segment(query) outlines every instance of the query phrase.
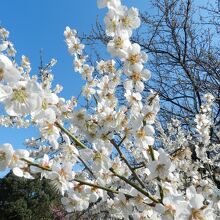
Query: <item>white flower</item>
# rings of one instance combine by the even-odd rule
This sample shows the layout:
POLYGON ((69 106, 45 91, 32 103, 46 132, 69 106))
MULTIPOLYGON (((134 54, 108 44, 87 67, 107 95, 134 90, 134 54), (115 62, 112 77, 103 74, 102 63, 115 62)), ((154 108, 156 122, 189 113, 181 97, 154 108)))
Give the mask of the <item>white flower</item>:
POLYGON ((129 200, 128 197, 127 199, 123 192, 119 192, 119 193, 114 199, 114 204, 116 208, 117 206, 118 211, 121 211, 122 212, 125 219, 128 219, 128 216, 132 214, 132 209, 133 209, 132 205, 129 200))
POLYGON ((0 101, 3 101, 12 94, 12 88, 9 86, 4 85, 0 84, 0 101))
POLYGON ((108 75, 105 75, 105 76, 101 78, 99 82, 97 84, 98 89, 97 93, 99 94, 103 93, 105 94, 112 93, 110 94, 114 93, 115 87, 116 86, 115 81, 114 83, 108 75))
POLYGON ((30 67, 30 62, 28 58, 29 57, 27 57, 23 55, 22 58, 22 66, 25 68, 29 69, 29 72, 31 68, 30 67))
POLYGON ((9 31, 8 31, 4 28, 0 27, 0 38, 5 39, 9 37, 9 31))
POLYGON ((21 75, 19 71, 17 69, 13 64, 9 58, 2 54, 0 54, 0 81, 3 80, 4 80, 9 83, 16 82, 20 79, 21 75))
POLYGON ((72 37, 66 39, 66 42, 68 47, 69 53, 73 55, 74 54, 76 54, 81 55, 83 50, 85 46, 84 45, 80 43, 80 41, 77 37, 73 36, 70 36, 72 37))
POLYGON ((17 167, 13 168, 12 170, 14 175, 18 176, 19 177, 23 177, 29 179, 34 179, 34 178, 28 171, 28 167, 27 166, 23 168, 24 169, 17 167))
POLYGON ((186 197, 188 200, 189 201, 178 202, 176 217, 176 219, 186 220, 191 219, 195 219, 212 220, 216 220, 214 212, 213 214, 213 209, 208 206, 203 206, 204 198, 202 194, 197 194, 196 190, 194 186, 190 186, 192 187, 187 188, 186 193, 186 197))
POLYGON ((211 93, 208 93, 204 95, 205 100, 209 103, 212 103, 215 98, 211 93))
POLYGON ((125 73, 130 77, 134 84, 139 83, 141 81, 146 81, 150 79, 151 75, 150 71, 147 69, 142 69, 142 66, 138 66, 136 69, 136 71, 132 71, 128 70, 129 71, 125 73), (137 68, 139 67, 140 69, 137 68))
POLYGON ((149 125, 145 125, 145 126, 140 128, 136 130, 135 139, 137 143, 137 145, 144 148, 145 150, 149 145, 153 145, 154 144, 154 140, 153 133, 154 135, 154 130, 153 126, 149 125))
POLYGON ((9 41, 8 42, 7 55, 11 57, 14 57, 17 52, 14 48, 12 43, 9 41))
POLYGON ((197 145, 195 145, 195 148, 196 156, 204 162, 208 160, 207 153, 206 154, 207 150, 206 148, 200 147, 197 145))
POLYGON ((151 173, 149 177, 151 179, 155 179, 153 178, 160 177, 162 179, 163 179, 167 178, 170 172, 172 172, 174 167, 172 166, 171 165, 171 161, 168 154, 166 154, 164 150, 160 148, 158 151, 160 153, 158 159, 159 160, 152 161, 149 163, 148 168, 149 169, 151 173))
POLYGON ((5 143, 7 144, 0 145, 0 171, 1 171, 7 168, 9 165, 13 157, 14 152, 13 148, 11 144, 5 143))
POLYGON ((0 53, 6 50, 8 46, 8 45, 7 41, 3 41, 1 45, 0 43, 0 53))
POLYGON ((135 43, 129 47, 127 52, 128 52, 127 58, 126 58, 124 66, 125 72, 131 71, 136 72, 137 72, 143 69, 143 65, 142 63, 147 61, 147 57, 146 53, 142 52, 141 53, 141 48, 139 44, 135 43))
MULTIPOLYGON (((48 140, 51 144, 56 145, 53 147, 57 148, 58 147, 57 144, 57 140, 60 136, 60 135, 59 131, 60 132, 59 128, 56 128, 58 127, 53 124, 55 123, 50 123, 46 121, 47 119, 42 123, 44 124, 40 124, 40 129, 39 127, 42 137, 48 140)), ((52 117, 50 116, 49 120, 53 120, 53 115, 52 117)))
POLYGON ((197 114, 195 120, 195 121, 198 125, 199 126, 205 125, 209 123, 209 119, 207 118, 206 114, 197 114))
POLYGON ((136 92, 131 92, 131 90, 126 90, 126 93, 124 95, 126 99, 129 103, 129 104, 134 105, 138 105, 138 106, 142 103, 140 102, 142 99, 142 97, 140 93, 136 92))
POLYGON ((9 167, 10 167, 15 175, 19 177, 25 177, 23 178, 33 179, 34 177, 30 174, 30 170, 28 164, 22 159, 26 159, 30 161, 34 160, 31 158, 29 158, 29 152, 27 150, 19 149, 14 152, 13 157, 12 159, 9 167))
POLYGON ((100 61, 95 63, 97 63, 97 66, 96 67, 99 73, 102 74, 105 72, 106 64, 107 63, 103 60, 100 61))
POLYGON ((16 116, 27 115, 34 111, 35 111, 41 107, 42 100, 39 94, 39 85, 36 83, 32 81, 20 81, 16 84, 11 87, 7 86, 0 86, 0 101, 2 98, 5 108, 6 112, 11 116, 16 116))
POLYGON ((52 163, 51 167, 52 171, 44 173, 44 176, 48 179, 52 180, 52 182, 51 182, 55 188, 55 189, 60 191, 63 196, 64 194, 64 192, 69 189, 68 188, 70 185, 69 181, 73 179, 75 175, 75 174, 72 170, 72 166, 74 165, 70 162, 64 161, 66 162, 58 163, 52 163))
POLYGON ((88 208, 89 206, 89 198, 81 195, 77 195, 76 193, 71 191, 71 192, 68 193, 68 197, 65 197, 61 198, 61 201, 63 205, 64 205, 67 212, 72 212, 76 210, 79 211, 81 211, 88 208))
POLYGON ((96 172, 102 169, 107 170, 111 167, 111 161, 109 157, 112 151, 112 145, 110 143, 99 140, 95 143, 93 144, 93 148, 95 152, 94 151, 93 158, 93 162, 94 160, 93 166, 93 170, 97 171, 96 172))
POLYGON ((89 83, 87 84, 83 87, 82 94, 88 99, 89 99, 93 96, 91 95, 94 95, 96 91, 95 90, 92 86, 93 85, 90 85, 89 83))
POLYGON ((144 195, 137 190, 133 188, 132 188, 129 193, 129 194, 133 196, 134 198, 131 199, 131 200, 133 204, 137 209, 138 210, 141 212, 142 212, 147 209, 146 203, 145 205, 144 202, 150 202, 144 195))
POLYGON ((73 36, 76 36, 77 32, 75 29, 71 29, 71 28, 67 26, 64 32, 64 36, 67 38, 69 38, 73 36))
POLYGON ((10 168, 18 167, 22 167, 21 168, 25 166, 26 163, 21 159, 29 159, 29 151, 22 149, 18 149, 16 150, 15 150, 11 161, 10 164, 10 168))
POLYGON ((75 35, 77 34, 76 30, 72 29, 71 29, 68 27, 67 26, 64 32, 64 36, 66 37, 66 43, 68 47, 69 53, 73 55, 73 54, 77 55, 75 54, 81 55, 83 50, 85 46, 84 45, 80 43, 80 39, 75 35))
POLYGON ((117 24, 119 21, 119 17, 115 12, 114 10, 110 10, 107 14, 104 19, 106 29, 106 33, 109 37, 110 36, 114 37, 116 30, 117 24))
POLYGON ((98 8, 102 8, 107 7, 112 8, 110 7, 118 8, 116 7, 120 6, 121 2, 120 0, 97 0, 97 2, 98 8))
POLYGON ((38 109, 38 111, 32 112, 32 114, 31 115, 35 122, 39 123, 43 124, 42 123, 46 121, 51 124, 55 122, 56 118, 56 106, 55 106, 59 101, 59 100, 58 96, 50 91, 47 91, 42 89, 40 93, 39 94, 42 100, 42 103, 41 108, 38 109))
POLYGON ((92 74, 94 70, 94 67, 87 65, 89 64, 84 64, 81 69, 80 72, 83 79, 90 81, 92 80, 92 74))
MULTIPOLYGON (((41 158, 36 159, 34 162, 38 164, 43 168, 50 168, 52 164, 52 162, 50 160, 48 155, 47 154, 43 154, 45 155, 41 158)), ((44 177, 42 176, 46 175, 44 174, 49 172, 47 171, 35 166, 30 166, 31 172, 33 173, 37 173, 41 172, 41 176, 44 177)))
POLYGON ((34 116, 34 120, 36 123, 43 124, 46 122, 50 124, 53 124, 56 120, 56 115, 55 111, 51 108, 48 108, 48 109, 40 111, 34 116))
POLYGON ((122 11, 121 13, 120 11, 121 16, 120 17, 119 30, 124 30, 128 31, 129 35, 130 37, 132 33, 132 29, 135 29, 139 27, 140 25, 140 18, 138 16, 138 11, 137 9, 133 7, 129 9, 128 8, 124 6, 125 7, 121 7, 122 11))
POLYGON ((108 42, 107 47, 108 51, 114 56, 116 56, 120 58, 125 59, 127 56, 127 50, 131 44, 130 42, 128 33, 124 31, 125 32, 121 31, 117 33, 113 39, 108 42))

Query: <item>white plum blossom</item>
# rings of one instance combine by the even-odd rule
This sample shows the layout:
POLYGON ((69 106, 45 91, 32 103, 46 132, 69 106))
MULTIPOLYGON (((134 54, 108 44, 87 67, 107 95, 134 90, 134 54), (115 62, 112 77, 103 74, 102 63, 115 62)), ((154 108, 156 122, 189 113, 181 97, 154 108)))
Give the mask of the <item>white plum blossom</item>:
POLYGON ((0 37, 4 39, 7 39, 9 36, 9 31, 2 27, 0 27, 0 37))
POLYGON ((119 30, 126 30, 131 37, 132 31, 132 30, 138 28, 140 25, 140 18, 138 16, 138 11, 137 9, 133 7, 129 9, 126 7, 121 7, 122 11, 121 13, 120 11, 121 16, 120 17, 119 30))
POLYGON ((104 19, 106 30, 106 34, 109 36, 114 37, 116 30, 117 24, 119 21, 119 17, 115 11, 113 10, 109 10, 107 14, 104 19))
POLYGON ((10 59, 6 56, 2 54, 0 54, 0 81, 3 80, 4 80, 8 83, 14 83, 18 81, 21 77, 21 75, 17 68, 14 65, 10 59))
POLYGON ((93 80, 92 79, 92 74, 94 70, 94 67, 90 66, 86 64, 84 65, 82 65, 82 70, 81 68, 80 72, 82 76, 84 80, 85 79, 89 81, 93 80))
POLYGON ((9 166, 11 161, 13 157, 14 152, 13 148, 11 144, 4 144, 0 145, 0 171, 4 170, 9 166))
POLYGON ((196 189, 192 186, 186 189, 186 196, 188 200, 188 202, 184 201, 178 203, 177 211, 176 215, 176 219, 188 220, 189 219, 197 219, 212 220, 216 219, 214 214, 212 208, 203 204, 204 200, 204 198, 202 194, 197 194, 196 189))
POLYGON ((38 111, 36 111, 31 114, 34 121, 38 123, 44 123, 46 118, 47 123, 48 122, 51 123, 51 124, 55 122, 56 118, 56 106, 54 105, 58 104, 59 100, 58 96, 54 93, 50 92, 52 91, 41 90, 39 93, 40 96, 42 100, 41 103, 41 108, 38 109, 38 111))
POLYGON ((71 193, 68 193, 68 197, 63 197, 61 200, 62 203, 66 209, 67 212, 71 212, 76 211, 74 210, 81 211, 87 209, 89 205, 89 201, 88 198, 82 198, 82 196, 77 195, 73 192, 69 192, 71 193))
POLYGON ((3 104, 4 102, 6 112, 11 116, 18 116, 30 114, 33 110, 34 111, 38 110, 41 106, 42 101, 40 96, 39 93, 39 85, 35 82, 30 80, 28 81, 20 81, 16 84, 11 87, 12 86, 6 86, 0 85, 0 101, 2 98, 3 104))
POLYGON ((108 42, 107 48, 110 54, 111 52, 112 56, 121 57, 119 58, 125 59, 127 56, 127 51, 128 49, 131 45, 129 38, 129 36, 127 32, 120 31, 119 33, 115 35, 113 39, 108 42))
POLYGON ((98 8, 102 8, 107 7, 111 8, 112 7, 116 8, 121 5, 121 4, 120 0, 97 0, 97 2, 98 8))
POLYGON ((102 60, 98 62, 97 61, 97 66, 96 67, 99 73, 102 74, 105 72, 106 64, 107 63, 103 60, 102 60))
POLYGON ((76 35, 78 33, 74 30, 72 30, 68 27, 66 27, 66 29, 64 33, 65 37, 66 37, 66 41, 68 48, 70 54, 72 54, 76 53, 80 55, 81 53, 82 55, 82 50, 84 49, 84 45, 80 43, 80 41, 76 35))
POLYGON ((88 82, 88 84, 86 84, 83 88, 82 94, 88 99, 90 99, 96 92, 92 85, 91 86, 88 82))
POLYGON ((94 163, 93 164, 93 169, 96 171, 103 169, 105 170, 106 169, 108 170, 111 166, 111 159, 110 161, 109 157, 112 151, 112 145, 110 143, 106 143, 102 141, 98 141, 96 144, 95 142, 93 146, 94 152, 93 159, 94 163))
POLYGON ((147 55, 143 52, 141 52, 141 48, 139 44, 135 43, 128 48, 128 54, 125 61, 125 68, 124 66, 125 72, 134 71, 132 72, 137 72, 141 69, 143 69, 143 65, 142 63, 147 61, 147 55))
POLYGON ((158 150, 159 154, 158 160, 151 161, 148 166, 149 171, 150 169, 150 173, 151 173, 149 178, 153 179, 154 178, 158 177, 162 179, 164 179, 168 177, 169 173, 173 171, 174 167, 172 166, 171 161, 168 154, 165 153, 163 149, 160 149, 158 150))
POLYGON ((135 135, 135 139, 137 143, 137 146, 139 146, 145 149, 147 149, 149 145, 153 145, 154 143, 154 128, 150 125, 146 125, 137 129, 135 135))

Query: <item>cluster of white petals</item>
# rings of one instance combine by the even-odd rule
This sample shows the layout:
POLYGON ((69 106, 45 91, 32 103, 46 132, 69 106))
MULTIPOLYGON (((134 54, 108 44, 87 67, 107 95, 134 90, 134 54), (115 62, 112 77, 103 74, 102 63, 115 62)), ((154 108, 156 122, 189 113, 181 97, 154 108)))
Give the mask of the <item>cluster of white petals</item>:
POLYGON ((84 53, 84 46, 81 42, 76 30, 66 27, 64 34, 69 53, 73 56, 74 70, 78 72, 85 82, 82 92, 86 103, 84 107, 77 106, 77 100, 73 97, 69 100, 59 97, 59 93, 63 88, 59 85, 52 87, 53 76, 50 69, 57 61, 53 59, 46 67, 40 69, 40 77, 30 75, 31 68, 29 59, 22 55, 21 66, 9 58, 16 53, 12 43, 8 40, 9 32, 0 27, 0 103, 4 106, 5 115, 0 117, 0 125, 8 127, 14 126, 21 127, 35 126, 39 130, 40 136, 35 138, 26 139, 25 144, 29 150, 14 150, 10 144, 0 144, 0 171, 10 167, 18 177, 33 178, 39 175, 43 178, 49 179, 54 186, 62 195, 62 203, 68 212, 80 211, 103 204, 110 213, 124 219, 164 219, 168 220, 175 219, 183 220, 194 219, 215 220, 220 211, 220 190, 215 184, 219 176, 209 173, 200 174, 200 170, 212 166, 219 166, 219 162, 211 163, 206 149, 210 149, 210 130, 212 125, 211 108, 215 98, 210 94, 205 95, 205 102, 195 120, 197 128, 187 134, 182 128, 178 120, 174 119, 168 126, 168 136, 156 120, 160 108, 158 94, 151 90, 146 98, 145 85, 152 75, 145 65, 148 58, 147 54, 142 51, 140 44, 130 42, 133 30, 140 26, 140 20, 137 8, 128 8, 121 4, 121 0, 98 0, 98 8, 107 7, 108 11, 104 19, 106 29, 106 33, 109 38, 107 49, 111 56, 120 60, 120 67, 114 59, 96 61, 97 65, 93 66, 87 62, 87 57, 84 53), (118 97, 119 88, 123 88, 124 104, 120 103, 118 97), (195 141, 192 135, 198 131, 198 136, 195 141), (196 159, 192 160, 193 154, 197 155, 196 159), (159 143, 161 148, 156 148, 159 143))

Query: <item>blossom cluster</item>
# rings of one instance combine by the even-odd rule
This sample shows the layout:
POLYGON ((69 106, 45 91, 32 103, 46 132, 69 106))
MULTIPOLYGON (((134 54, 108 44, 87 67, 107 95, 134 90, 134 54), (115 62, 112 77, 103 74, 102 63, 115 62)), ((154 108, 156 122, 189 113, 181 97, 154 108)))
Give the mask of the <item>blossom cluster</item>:
MULTIPOLYGON (((0 145, 0 171, 10 167, 16 176, 31 178, 39 176, 50 180, 52 185, 62 194, 62 203, 68 212, 80 211, 85 210, 98 203, 105 204, 107 209, 112 213, 126 219, 130 217, 134 219, 215 219, 220 210, 220 192, 213 179, 217 177, 210 174, 202 176, 200 172, 200 160, 207 166, 214 165, 205 161, 198 150, 198 146, 194 146, 197 159, 193 162, 191 144, 196 144, 192 140, 194 134, 187 134, 181 130, 178 120, 173 120, 169 127, 170 136, 167 136, 157 120, 157 115, 160 109, 159 98, 156 92, 150 91, 147 97, 144 92, 146 83, 151 78, 151 73, 146 67, 148 56, 141 49, 139 44, 131 42, 132 31, 139 27, 141 22, 137 8, 128 8, 122 4, 120 0, 98 0, 98 8, 107 7, 108 11, 104 19, 106 29, 106 33, 110 40, 107 44, 107 50, 113 58, 108 60, 99 60, 94 67, 87 61, 88 57, 84 53, 85 46, 81 42, 76 30, 66 27, 64 34, 69 53, 73 56, 74 70, 78 72, 85 81, 82 93, 86 101, 91 106, 79 107, 74 96, 69 100, 60 97, 59 93, 63 88, 59 85, 52 87, 53 76, 50 69, 57 62, 53 59, 46 67, 40 70, 40 77, 30 74, 31 69, 29 59, 23 55, 20 67, 10 56, 14 55, 11 50, 15 51, 7 39, 9 34, 4 28, 0 29, 1 42, 0 47, 0 102, 4 106, 6 114, 0 118, 0 125, 5 126, 27 127, 33 125, 39 129, 40 137, 27 139, 25 143, 30 150, 21 149, 16 150, 8 143, 0 145), (117 92, 119 87, 123 87, 124 104, 119 103, 117 92), (155 141, 155 121, 158 137, 155 141), (157 142, 163 143, 160 148, 156 148, 157 142), (120 66, 115 60, 120 60, 120 66)), ((211 106, 214 99, 211 94, 206 94, 206 103, 200 114, 196 116, 197 130, 205 144, 204 153, 209 142, 209 131, 211 124, 211 106)))

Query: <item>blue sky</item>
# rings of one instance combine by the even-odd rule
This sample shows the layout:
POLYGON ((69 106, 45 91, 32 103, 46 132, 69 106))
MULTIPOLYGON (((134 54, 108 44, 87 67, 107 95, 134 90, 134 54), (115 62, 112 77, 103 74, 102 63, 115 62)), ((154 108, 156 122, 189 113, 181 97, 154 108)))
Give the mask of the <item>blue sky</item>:
MULTIPOLYGON (((52 58, 56 58, 58 61, 57 65, 52 69, 55 77, 55 84, 58 83, 64 86, 64 90, 61 95, 66 98, 73 96, 71 95, 77 96, 80 92, 81 87, 83 83, 78 74, 74 73, 72 66, 72 57, 68 54, 66 46, 64 42, 63 32, 66 26, 69 26, 78 30, 79 33, 88 32, 95 23, 97 14, 102 19, 107 10, 99 10, 96 6, 96 0, 29 0, 20 0, 18 1, 12 0, 1 1, 0 25, 4 27, 10 31, 10 39, 14 44, 17 51, 17 62, 23 54, 29 57, 32 65, 32 74, 36 74, 40 61, 40 50, 43 49, 43 58, 45 63, 49 61, 52 58)), ((16 129, 0 128, 0 144, 8 142, 12 143, 17 148, 21 147, 25 138, 33 136, 38 133, 33 129, 29 130, 23 129, 16 129)), ((138 8, 142 11, 152 11, 148 0, 125 0, 124 3, 129 6, 133 6, 138 8)), ((202 2, 202 0, 195 0, 196 4, 202 2)))

